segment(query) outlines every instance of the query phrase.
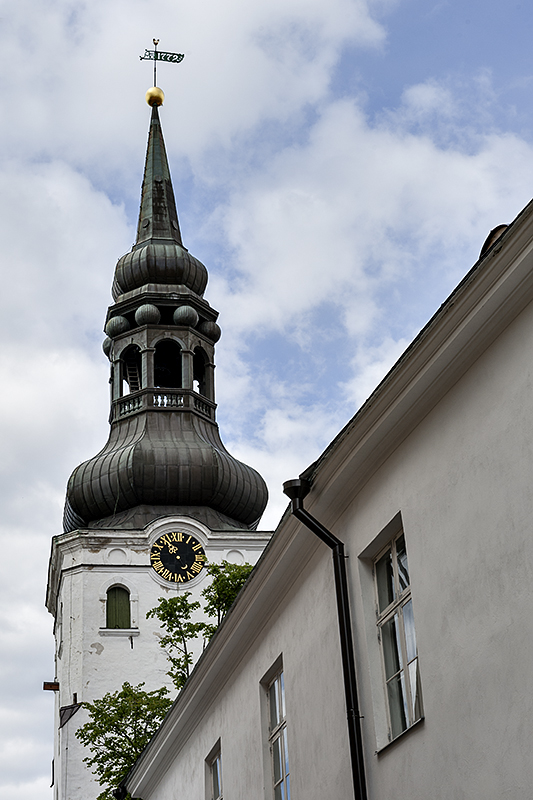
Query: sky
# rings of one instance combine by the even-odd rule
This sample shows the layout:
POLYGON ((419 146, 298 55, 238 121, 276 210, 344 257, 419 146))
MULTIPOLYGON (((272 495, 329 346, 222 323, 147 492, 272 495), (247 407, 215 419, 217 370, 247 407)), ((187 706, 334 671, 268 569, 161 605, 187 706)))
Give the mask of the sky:
POLYGON ((0 78, 3 101, 0 131, 1 348, 0 615, 0 796, 5 800, 50 800, 54 699, 41 682, 54 679, 52 621, 44 606, 50 539, 60 531, 65 488, 71 469, 103 447, 108 435, 108 362, 102 352, 103 328, 115 263, 134 241, 149 117, 143 94, 152 83, 152 63, 138 59, 156 36, 162 49, 186 54, 181 65, 160 64, 158 82, 167 95, 161 114, 185 246, 209 268, 208 302, 219 311, 222 334, 216 354, 218 421, 229 452, 257 468, 268 482, 271 499, 260 528, 274 529, 286 505, 280 485, 306 468, 350 418, 475 261, 490 229, 512 220, 533 195, 533 65, 530 42, 533 6, 524 2, 485 0, 200 0, 0 0, 0 78))

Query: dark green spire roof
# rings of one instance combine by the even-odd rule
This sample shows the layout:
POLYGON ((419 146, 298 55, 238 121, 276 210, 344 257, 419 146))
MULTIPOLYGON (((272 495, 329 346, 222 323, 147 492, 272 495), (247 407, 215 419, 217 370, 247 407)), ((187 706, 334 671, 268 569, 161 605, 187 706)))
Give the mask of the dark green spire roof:
POLYGON ((112 293, 115 300, 129 292, 150 284, 153 292, 167 292, 169 286, 183 285, 201 297, 207 285, 207 271, 204 265, 187 251, 182 242, 174 194, 158 110, 158 105, 153 105, 148 140, 136 240, 130 252, 120 258, 116 267, 112 293))
POLYGON ((167 158, 163 135, 158 112, 158 105, 153 105, 152 110, 141 198, 141 203, 135 247, 149 240, 170 240, 182 246, 182 242, 175 200, 167 158))
POLYGON ((221 332, 215 322, 217 314, 202 297, 207 281, 207 268, 186 250, 181 241, 174 196, 157 107, 153 106, 149 133, 137 238, 132 250, 119 259, 115 271, 113 294, 116 303, 108 310, 106 352, 111 362, 112 399, 109 440, 100 452, 74 470, 67 489, 64 524, 65 532, 81 527, 136 529, 162 516, 183 514, 197 519, 213 529, 254 530, 267 502, 267 488, 261 476, 252 468, 232 457, 221 440, 216 419, 214 380, 214 346, 221 332))

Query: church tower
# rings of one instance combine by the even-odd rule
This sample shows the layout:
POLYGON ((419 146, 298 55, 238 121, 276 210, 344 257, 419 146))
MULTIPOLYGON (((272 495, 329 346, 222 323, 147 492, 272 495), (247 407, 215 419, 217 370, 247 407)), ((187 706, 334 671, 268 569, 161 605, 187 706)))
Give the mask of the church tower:
POLYGON ((256 471, 232 457, 222 444, 216 419, 214 349, 220 334, 216 312, 203 297, 207 282, 207 268, 183 246, 159 115, 164 93, 155 87, 146 94, 152 110, 136 240, 130 252, 120 258, 115 269, 111 305, 106 316, 104 350, 110 362, 111 405, 109 438, 102 451, 76 468, 68 481, 63 533, 53 538, 46 603, 55 620, 56 660, 56 738, 54 752, 54 800, 92 800, 101 790, 82 760, 86 754, 74 732, 87 718, 81 705, 120 688, 125 680, 135 685, 144 680, 146 691, 168 685, 166 656, 158 645, 159 623, 145 615, 159 600, 187 590, 198 598, 208 579, 204 567, 206 561, 256 562, 270 536, 255 530, 267 502, 266 484, 256 471))

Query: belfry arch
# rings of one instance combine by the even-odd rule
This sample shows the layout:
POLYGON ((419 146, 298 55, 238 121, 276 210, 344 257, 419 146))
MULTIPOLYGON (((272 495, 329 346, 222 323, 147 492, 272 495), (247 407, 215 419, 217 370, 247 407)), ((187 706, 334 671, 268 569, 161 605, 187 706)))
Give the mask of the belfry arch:
POLYGON ((155 345, 154 356, 154 386, 160 388, 182 388, 182 350, 179 344, 171 339, 165 339, 160 341, 155 345))
POLYGON ((142 388, 142 382, 141 353, 140 349, 137 345, 132 344, 123 351, 120 359, 121 365, 122 387, 122 395, 130 394, 139 390, 142 388))
POLYGON ((198 346, 193 350, 193 389, 204 396, 208 396, 206 382, 206 366, 209 359, 202 347, 198 346))

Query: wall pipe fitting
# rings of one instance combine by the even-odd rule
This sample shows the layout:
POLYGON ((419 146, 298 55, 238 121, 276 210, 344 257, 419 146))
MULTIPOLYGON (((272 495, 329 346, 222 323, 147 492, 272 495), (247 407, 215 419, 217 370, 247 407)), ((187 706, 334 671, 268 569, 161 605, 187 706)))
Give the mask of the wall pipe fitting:
POLYGON ((309 492, 311 487, 309 481, 301 478, 284 482, 283 491, 291 501, 291 513, 332 550, 343 670, 351 761, 355 800, 367 800, 367 794, 363 752, 361 721, 359 710, 356 675, 345 559, 344 544, 303 508, 303 500, 309 492))

